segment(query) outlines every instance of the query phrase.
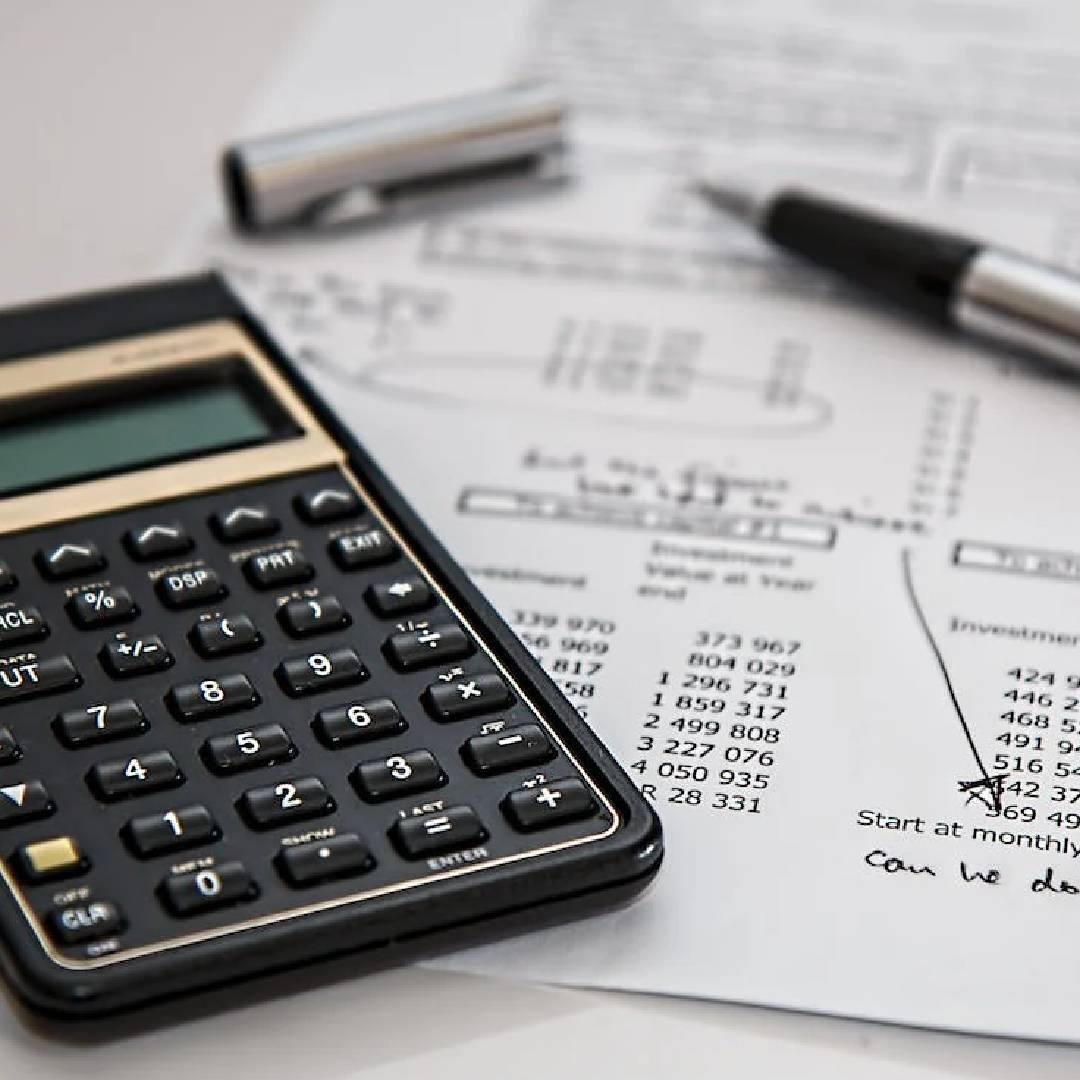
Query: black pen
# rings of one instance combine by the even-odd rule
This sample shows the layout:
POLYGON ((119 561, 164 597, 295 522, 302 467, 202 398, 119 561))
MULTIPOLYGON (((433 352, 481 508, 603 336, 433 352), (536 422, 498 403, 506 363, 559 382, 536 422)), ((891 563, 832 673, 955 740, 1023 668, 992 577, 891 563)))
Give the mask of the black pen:
POLYGON ((783 248, 940 324, 1080 370, 1080 279, 1016 253, 952 233, 894 219, 790 186, 760 191, 726 182, 702 181, 698 189, 714 205, 757 228, 762 235, 783 248))

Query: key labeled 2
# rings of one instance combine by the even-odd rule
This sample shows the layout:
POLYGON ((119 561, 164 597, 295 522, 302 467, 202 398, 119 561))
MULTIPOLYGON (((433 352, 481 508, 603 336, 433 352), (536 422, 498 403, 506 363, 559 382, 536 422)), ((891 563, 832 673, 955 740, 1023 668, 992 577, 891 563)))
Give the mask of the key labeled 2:
POLYGON ((283 781, 273 785, 251 789, 244 793, 238 803, 239 810, 252 827, 259 829, 272 828, 282 823, 326 815, 335 810, 335 804, 323 782, 314 776, 283 781))

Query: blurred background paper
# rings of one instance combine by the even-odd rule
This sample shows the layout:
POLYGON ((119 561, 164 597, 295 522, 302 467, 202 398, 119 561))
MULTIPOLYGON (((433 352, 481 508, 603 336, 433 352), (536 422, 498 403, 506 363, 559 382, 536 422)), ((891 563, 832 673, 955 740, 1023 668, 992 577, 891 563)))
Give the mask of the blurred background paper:
POLYGON ((198 217, 169 268, 216 262, 271 323, 652 798, 668 829, 668 863, 651 895, 628 911, 444 960, 457 969, 574 984, 708 997, 926 1026, 1064 1040, 1080 1037, 1066 974, 1075 966, 1080 877, 1080 565, 1071 464, 1080 457, 1080 389, 838 298, 819 274, 787 262, 688 194, 686 181, 706 170, 790 178, 951 224, 1075 267, 1080 249, 1080 10, 1072 4, 928 0, 901 5, 820 0, 728 3, 537 2, 325 6, 272 80, 242 136, 479 89, 522 75, 558 79, 571 100, 578 182, 562 194, 497 203, 388 229, 244 242, 229 236, 219 210, 198 217))

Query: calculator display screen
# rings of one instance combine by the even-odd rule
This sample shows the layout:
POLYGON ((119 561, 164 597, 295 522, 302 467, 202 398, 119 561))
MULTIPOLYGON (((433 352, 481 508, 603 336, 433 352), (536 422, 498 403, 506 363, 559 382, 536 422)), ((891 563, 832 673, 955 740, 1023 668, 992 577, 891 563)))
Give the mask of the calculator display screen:
POLYGON ((299 434, 261 384, 235 364, 217 367, 197 378, 145 380, 105 390, 93 387, 81 395, 71 392, 63 398, 24 401, 21 415, 0 415, 0 499, 7 496, 198 457, 206 454, 249 447, 299 434))

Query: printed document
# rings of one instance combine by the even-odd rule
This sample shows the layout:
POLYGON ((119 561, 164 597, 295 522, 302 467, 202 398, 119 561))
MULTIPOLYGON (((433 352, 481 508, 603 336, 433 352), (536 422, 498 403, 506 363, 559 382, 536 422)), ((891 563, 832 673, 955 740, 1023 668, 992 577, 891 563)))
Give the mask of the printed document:
POLYGON ((1080 384, 916 324, 783 257, 702 203, 689 188, 700 173, 797 180, 890 210, 969 230, 1080 270, 1080 7, 1026 0, 753 0, 545 0, 535 3, 391 4, 377 33, 348 3, 326 5, 251 117, 252 134, 532 77, 558 79, 572 104, 575 181, 561 189, 379 228, 255 242, 231 237, 219 212, 201 221, 184 244, 183 265, 218 264, 263 315, 613 751, 664 819, 669 853, 654 889, 625 911, 448 958, 450 967, 571 984, 665 992, 997 1034, 1080 1040, 1080 1019, 1065 977, 1080 958, 1080 384))

